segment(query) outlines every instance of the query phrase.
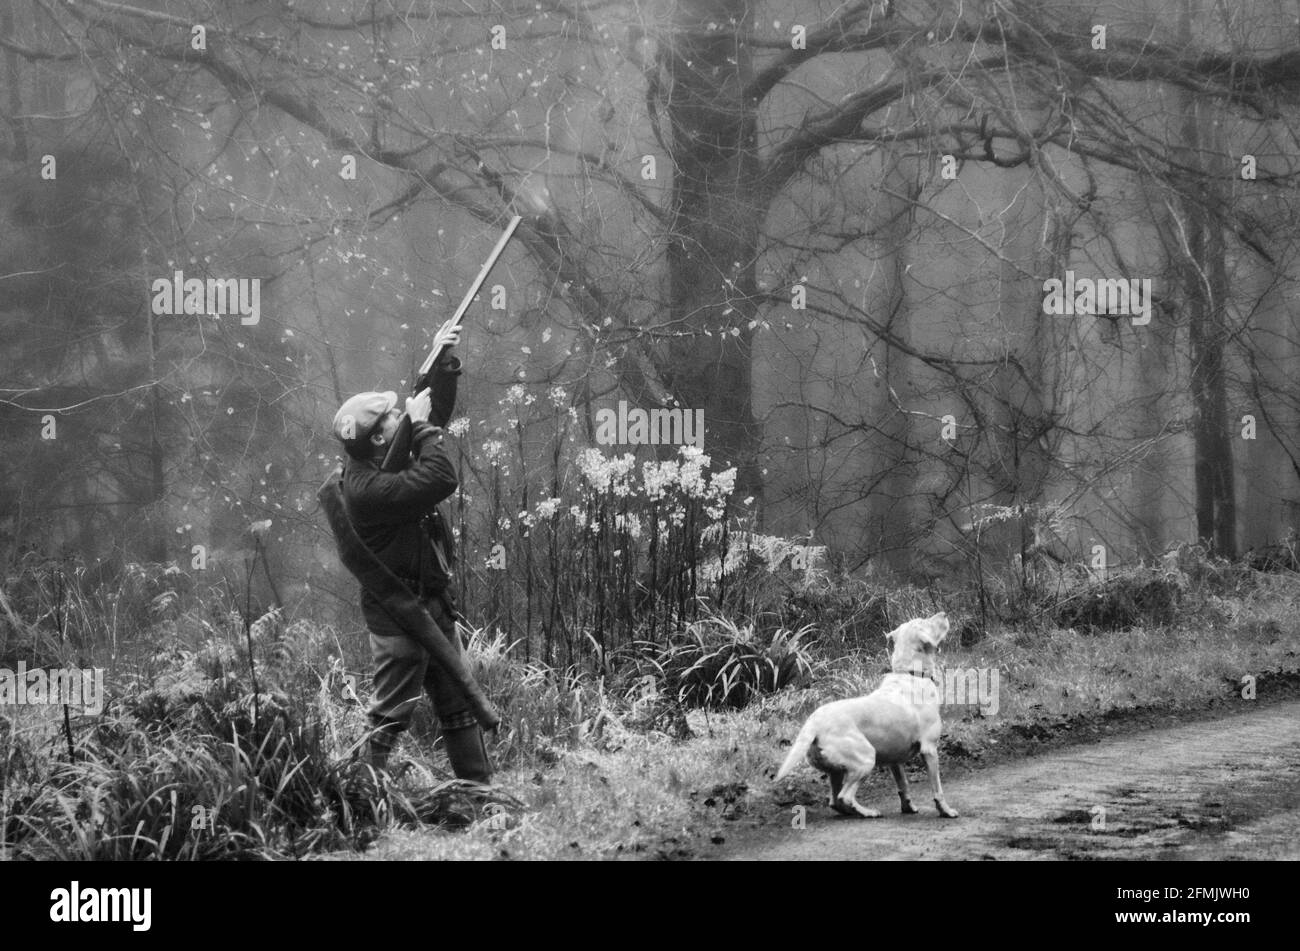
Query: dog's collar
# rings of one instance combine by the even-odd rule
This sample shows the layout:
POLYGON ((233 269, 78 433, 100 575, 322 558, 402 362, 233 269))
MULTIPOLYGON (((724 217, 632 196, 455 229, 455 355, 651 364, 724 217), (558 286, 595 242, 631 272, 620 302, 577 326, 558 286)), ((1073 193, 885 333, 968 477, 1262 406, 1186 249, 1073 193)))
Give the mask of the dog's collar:
POLYGON ((937 682, 929 674, 908 669, 910 670, 898 671, 892 671, 890 672, 907 674, 916 677, 929 680, 937 686, 937 682))

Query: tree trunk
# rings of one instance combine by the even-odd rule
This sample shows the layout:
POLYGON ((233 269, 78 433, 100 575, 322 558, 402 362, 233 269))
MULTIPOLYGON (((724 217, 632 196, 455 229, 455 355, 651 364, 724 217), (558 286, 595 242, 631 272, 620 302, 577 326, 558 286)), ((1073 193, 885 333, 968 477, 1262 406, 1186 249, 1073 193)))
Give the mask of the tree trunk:
POLYGON ((1217 226, 1193 218, 1189 238, 1193 259, 1184 269, 1188 302, 1195 464, 1197 535, 1224 558, 1236 555, 1236 520, 1233 463, 1228 426, 1222 314, 1222 293, 1226 288, 1222 234, 1217 226))
MULTIPOLYGON (((1024 275, 1012 262, 1032 261, 1040 272, 1059 276, 1071 257, 1071 228, 1055 220, 1047 247, 1038 246, 1033 228, 1011 234, 1001 248, 999 295, 1000 319, 1009 348, 1021 370, 1008 363, 996 375, 991 454, 985 468, 993 502, 1006 507, 1033 506, 1042 502, 1048 485, 1051 460, 1049 447, 1053 426, 1046 351, 1053 334, 1060 330, 1043 312, 1041 283, 1024 275)), ((1017 552, 1023 555, 1036 541, 1034 515, 1028 515, 1001 523, 993 523, 981 533, 981 543, 1005 563, 1017 552)), ((1002 171, 1002 198, 1010 207, 1019 201, 1026 221, 1068 211, 1044 207, 1039 191, 1026 187, 1022 171, 1002 171)))
POLYGON ((670 316, 684 335, 667 348, 668 364, 662 376, 685 409, 704 409, 705 451, 712 457, 714 471, 735 464, 737 497, 753 496, 761 512, 762 480, 758 463, 759 430, 752 408, 752 323, 756 312, 755 268, 761 215, 753 200, 758 169, 754 105, 742 93, 752 71, 749 51, 740 42, 751 26, 747 0, 679 0, 674 11, 674 35, 666 41, 666 71, 670 83, 667 111, 672 132, 671 156, 674 166, 671 233, 668 248, 670 316))
MULTIPOLYGON (((909 355, 890 345, 882 345, 879 369, 883 377, 874 413, 888 440, 879 457, 888 470, 881 481, 879 494, 872 500, 873 521, 880 529, 874 546, 883 550, 883 562, 896 571, 906 571, 914 567, 917 498, 916 489, 918 475, 914 440, 924 438, 913 430, 911 419, 892 404, 891 390, 905 409, 916 409, 915 365, 909 355)), ((882 177, 883 192, 878 197, 875 220, 880 222, 882 267, 886 288, 881 313, 890 332, 905 345, 912 343, 911 306, 908 296, 907 274, 912 265, 912 230, 915 223, 915 202, 921 191, 920 161, 899 147, 885 156, 882 177)), ((910 109, 905 115, 911 121, 910 109)))
MULTIPOLYGON (((1232 451, 1228 426, 1224 352, 1226 335, 1224 331, 1227 281, 1222 230, 1200 203, 1189 198, 1182 202, 1186 220, 1186 245, 1181 273, 1189 324, 1190 385, 1192 405, 1197 532, 1200 539, 1222 557, 1234 557, 1237 551, 1235 495, 1232 451)), ((1224 155, 1205 110, 1217 111, 1215 104, 1201 105, 1193 94, 1183 91, 1183 142, 1192 163, 1208 172, 1225 172, 1211 155, 1224 155)), ((1184 40, 1190 43, 1193 3, 1185 3, 1181 27, 1184 40)))
MULTIPOLYGON (((9 123, 13 144, 10 157, 19 164, 28 160, 27 133, 23 116, 22 89, 18 54, 12 50, 7 50, 5 56, 6 83, 8 87, 7 106, 9 117, 9 123)), ((0 6, 0 33, 8 37, 16 37, 16 33, 12 8, 7 3, 0 6)))
MULTIPOLYGON (((145 545, 148 558, 157 563, 167 562, 168 548, 168 536, 166 532, 166 494, 165 453, 161 436, 164 395, 161 388, 157 362, 157 327, 151 307, 146 303, 145 308, 149 387, 148 404, 149 474, 147 534, 145 545)), ((142 273, 148 274, 148 254, 146 249, 141 252, 142 273)))

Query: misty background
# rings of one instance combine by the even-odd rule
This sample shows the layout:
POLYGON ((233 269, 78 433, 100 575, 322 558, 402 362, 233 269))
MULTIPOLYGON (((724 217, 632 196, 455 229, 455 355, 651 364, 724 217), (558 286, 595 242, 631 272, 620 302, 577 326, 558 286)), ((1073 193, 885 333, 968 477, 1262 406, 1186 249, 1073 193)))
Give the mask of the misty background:
MULTIPOLYGON (((705 524, 816 548, 819 566, 924 582, 956 573, 1092 562, 1100 545, 1109 566, 1133 565, 1189 543, 1227 557, 1285 541, 1298 524, 1297 205, 1300 8, 1291 0, 1087 2, 597 2, 445 3, 12 0, 0 13, 0 554, 8 566, 56 558, 88 584, 139 564, 174 565, 196 590, 219 585, 250 604, 329 614, 352 609, 353 583, 341 574, 314 492, 341 455, 328 424, 344 398, 362 389, 403 389, 512 213, 526 218, 468 317, 454 454, 463 476, 456 509, 467 603, 478 614, 545 638, 591 575, 538 520, 566 518, 599 409, 631 406, 703 409, 710 473, 735 467, 734 482, 692 495, 705 507, 677 540, 693 547, 705 524), (151 283, 179 269, 188 277, 261 280, 261 320, 151 314, 151 283), (1044 315, 1044 280, 1077 276, 1151 280, 1154 317, 1044 315)), ((691 592, 624 510, 595 508, 569 531, 610 531, 596 554, 624 559, 618 609, 644 609, 645 591, 691 592)), ((673 447, 639 447, 638 462, 674 460, 673 447)))

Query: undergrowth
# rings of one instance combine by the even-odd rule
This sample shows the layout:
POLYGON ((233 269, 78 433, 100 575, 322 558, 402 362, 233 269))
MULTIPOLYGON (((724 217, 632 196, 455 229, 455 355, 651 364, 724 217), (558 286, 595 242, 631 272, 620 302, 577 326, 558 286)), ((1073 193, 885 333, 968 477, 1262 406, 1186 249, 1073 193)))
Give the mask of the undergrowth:
MULTIPOLYGON (((272 610, 253 622, 231 602, 185 606, 166 566, 134 569, 118 592, 83 594, 79 585, 42 576, 30 565, 2 587, 3 663, 82 666, 101 657, 111 661, 107 704, 97 716, 62 707, 6 708, 0 719, 0 856, 39 859, 271 859, 366 848, 378 835, 406 827, 460 827, 520 805, 500 788, 472 789, 447 773, 429 705, 422 706, 395 762, 397 778, 380 781, 365 763, 367 680, 355 657, 360 634, 272 610)), ((520 657, 519 645, 502 632, 469 631, 467 654, 474 674, 503 715, 490 752, 501 770, 547 769, 577 750, 609 754, 640 733, 673 742, 691 739, 697 714, 730 714, 805 685, 828 697, 862 692, 885 661, 885 633, 910 618, 947 610, 961 645, 1002 652, 1117 630, 1168 630, 1197 621, 1211 629, 1274 630, 1277 620, 1250 614, 1251 594, 1267 575, 1246 564, 1223 562, 1194 549, 1177 552, 1161 564, 1095 578, 1079 566, 1024 584, 985 585, 983 608, 1021 620, 990 633, 977 623, 977 594, 970 590, 875 584, 868 579, 835 577, 810 557, 803 572, 791 568, 789 555, 759 536, 730 538, 735 562, 714 565, 729 574, 723 604, 699 602, 690 621, 597 654, 601 663, 560 669, 520 657)), ((1272 571, 1290 571, 1278 558, 1272 571)))

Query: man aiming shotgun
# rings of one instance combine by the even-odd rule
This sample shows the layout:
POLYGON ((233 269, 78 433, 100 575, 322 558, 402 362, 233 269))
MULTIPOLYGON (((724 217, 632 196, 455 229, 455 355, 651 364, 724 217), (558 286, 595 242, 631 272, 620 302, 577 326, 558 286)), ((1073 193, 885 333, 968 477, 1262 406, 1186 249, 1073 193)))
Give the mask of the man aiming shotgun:
POLYGON ((341 559, 362 584, 362 611, 367 623, 375 667, 373 700, 368 712, 373 728, 369 748, 370 764, 377 770, 386 769, 392 749, 409 725, 421 692, 428 694, 436 711, 452 769, 458 778, 487 783, 492 773, 482 731, 495 729, 500 719, 467 670, 450 587, 455 548, 449 524, 438 508, 458 487, 456 471, 442 447, 443 430, 453 413, 461 361, 449 352, 460 343, 461 319, 520 220, 516 216, 502 236, 456 312, 436 333, 432 351, 418 372, 414 394, 399 411, 396 393, 365 392, 348 399, 335 416, 333 429, 348 454, 341 478, 331 477, 318 493, 338 543, 341 559))

